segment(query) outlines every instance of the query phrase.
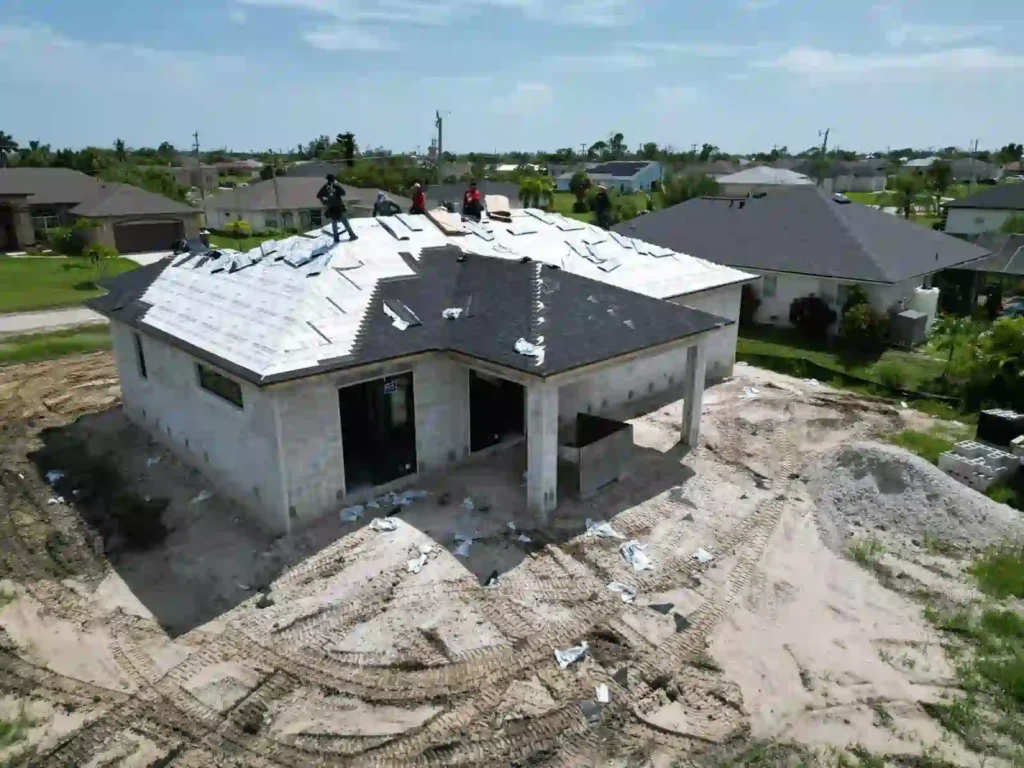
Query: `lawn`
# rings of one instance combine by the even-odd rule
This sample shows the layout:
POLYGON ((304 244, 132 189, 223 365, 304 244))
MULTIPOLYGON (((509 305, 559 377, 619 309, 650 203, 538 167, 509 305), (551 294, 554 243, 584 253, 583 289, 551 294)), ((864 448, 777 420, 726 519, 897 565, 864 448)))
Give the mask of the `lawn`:
POLYGON ((254 235, 241 239, 241 248, 237 239, 227 235, 210 234, 210 242, 212 246, 220 248, 229 248, 244 251, 254 248, 266 240, 275 239, 275 235, 254 235))
MULTIPOLYGON (((104 293, 93 281, 100 277, 95 268, 84 258, 73 257, 69 258, 0 258, 0 313, 37 310, 79 305, 88 299, 104 293)), ((131 270, 138 266, 134 261, 116 257, 106 263, 105 276, 111 276, 131 270)))
POLYGON ((111 344, 109 331, 105 325, 98 324, 46 333, 14 336, 0 338, 0 365, 44 360, 110 349, 111 344))
POLYGON ((564 216, 587 222, 591 221, 593 217, 592 212, 579 213, 573 212, 572 207, 576 200, 575 195, 570 192, 555 192, 553 196, 553 203, 552 207, 554 211, 564 216))

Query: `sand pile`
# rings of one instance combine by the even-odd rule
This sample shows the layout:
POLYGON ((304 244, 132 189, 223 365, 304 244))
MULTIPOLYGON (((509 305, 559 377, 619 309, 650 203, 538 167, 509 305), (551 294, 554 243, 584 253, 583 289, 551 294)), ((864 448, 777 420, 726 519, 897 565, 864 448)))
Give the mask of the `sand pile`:
POLYGON ((849 535, 876 530, 912 538, 933 537, 961 548, 981 548, 1024 532, 1020 513, 1005 505, 996 503, 949 477, 928 462, 901 449, 877 443, 852 443, 826 456, 808 471, 809 488, 816 502, 822 538, 833 550, 840 550, 849 535))

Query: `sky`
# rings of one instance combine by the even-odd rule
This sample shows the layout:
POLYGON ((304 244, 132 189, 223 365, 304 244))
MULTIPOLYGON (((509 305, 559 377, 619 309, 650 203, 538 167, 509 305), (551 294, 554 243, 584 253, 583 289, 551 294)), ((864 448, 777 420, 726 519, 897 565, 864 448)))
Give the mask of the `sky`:
POLYGON ((325 134, 353 131, 360 146, 425 151, 434 133, 435 109, 445 115, 444 148, 457 153, 578 148, 620 131, 631 149, 649 140, 681 150, 707 141, 729 152, 745 153, 785 146, 795 153, 820 142, 819 131, 830 128, 830 146, 865 151, 902 147, 966 146, 976 138, 985 149, 1024 139, 1024 49, 1019 44, 1024 8, 1021 0, 888 0, 876 4, 833 0, 161 0, 0 0, 0 128, 22 143, 34 138, 57 147, 108 146, 121 137, 129 146, 190 145, 197 130, 203 149, 284 150, 325 134))

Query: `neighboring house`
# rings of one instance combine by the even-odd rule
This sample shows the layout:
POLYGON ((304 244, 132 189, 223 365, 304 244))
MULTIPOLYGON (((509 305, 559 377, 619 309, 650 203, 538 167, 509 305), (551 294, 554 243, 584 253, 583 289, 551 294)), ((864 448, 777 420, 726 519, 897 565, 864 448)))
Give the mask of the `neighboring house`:
POLYGON ((946 203, 947 214, 944 230, 949 234, 961 236, 976 235, 981 233, 999 231, 1008 217, 1024 215, 1024 184, 1016 183, 1004 183, 982 189, 974 194, 946 203))
POLYGON ((94 219, 100 224, 92 233, 93 239, 125 253, 142 251, 169 250, 175 239, 197 236, 200 212, 186 205, 128 185, 105 182, 73 170, 58 168, 0 168, 0 250, 15 250, 36 244, 48 228, 70 225, 78 217, 94 219))
POLYGON ((180 167, 169 167, 153 166, 169 172, 178 184, 188 187, 194 187, 209 192, 217 189, 219 185, 219 170, 213 165, 198 165, 193 162, 180 167))
MULTIPOLYGON (((326 181, 323 176, 298 176, 289 175, 250 184, 244 187, 221 191, 205 200, 204 206, 207 217, 207 226, 215 230, 225 230, 229 222, 239 220, 248 222, 253 232, 261 232, 268 229, 308 229, 323 224, 323 208, 316 195, 326 181)), ((377 191, 343 185, 346 191, 345 203, 350 218, 371 216, 377 191)), ((389 198, 399 210, 406 211, 411 205, 410 199, 388 194, 389 198)))
POLYGON ((264 165, 261 161, 251 158, 237 159, 217 162, 212 164, 220 175, 229 175, 253 178, 258 176, 264 165))
POLYGON ((864 287, 872 306, 883 312, 908 308, 916 288, 930 287, 932 274, 986 257, 989 252, 961 240, 867 206, 850 202, 841 196, 831 197, 812 185, 735 201, 721 198, 698 198, 618 225, 616 231, 718 263, 763 275, 757 322, 788 326, 790 305, 797 298, 812 295, 820 297, 839 313, 851 285, 864 287))
POLYGON ((1002 168, 1004 178, 1005 176, 1019 176, 1024 173, 1024 162, 1013 162, 1005 164, 1002 168))
POLYGON ((543 166, 529 163, 521 165, 507 163, 495 165, 492 170, 497 173, 513 173, 519 170, 524 170, 536 172, 543 170, 543 166))
MULTIPOLYGON (((827 168, 821 181, 821 187, 827 193, 860 192, 879 192, 885 189, 888 177, 886 161, 842 161, 831 163, 827 168)), ((815 171, 812 162, 808 161, 792 169, 813 179, 815 171)))
MULTIPOLYGON (((461 211, 462 198, 469 185, 467 181, 462 183, 429 185, 425 190, 426 201, 428 209, 440 206, 447 202, 452 203, 457 211, 461 211)), ((520 208, 519 195, 520 185, 510 182, 493 181, 484 179, 477 182, 478 188, 483 196, 492 195, 507 196, 510 208, 520 208)))
POLYGON ((901 170, 908 171, 913 171, 919 173, 923 173, 942 158, 936 156, 931 156, 929 157, 909 160, 902 164, 901 170))
POLYGON ((791 170, 761 166, 757 166, 718 178, 722 196, 731 197, 742 197, 769 191, 779 191, 780 188, 789 187, 815 185, 813 181, 805 175, 791 170))
POLYGON ((973 158, 964 158, 950 161, 951 170, 954 182, 990 182, 1002 178, 1002 169, 996 164, 973 158))
POLYGON ((735 163, 724 160, 718 160, 705 163, 692 163, 681 167, 675 171, 675 175, 682 176, 708 176, 712 178, 717 179, 736 173, 744 167, 743 162, 735 163))
POLYGON ((685 395, 682 440, 696 445, 706 376, 727 376, 732 369, 741 286, 754 276, 615 235, 580 222, 533 210, 513 212, 512 223, 485 222, 466 229, 455 216, 401 216, 353 221, 359 241, 334 244, 319 231, 267 243, 247 253, 211 251, 169 259, 106 281, 109 293, 88 303, 109 318, 126 415, 203 472, 211 486, 250 509, 268 529, 284 533, 301 522, 415 482, 420 473, 440 471, 496 444, 519 451, 526 442, 526 505, 542 516, 556 507, 560 427, 572 427, 579 414, 634 414, 643 398, 685 395), (455 319, 441 316, 450 307, 462 310, 455 319))
MULTIPOLYGON (((586 172, 594 185, 602 185, 628 194, 638 190, 649 190, 663 178, 663 165, 656 161, 610 161, 587 167, 586 172)), ((555 179, 556 189, 560 191, 569 191, 572 173, 563 173, 555 179)))
POLYGON ((306 161, 295 163, 287 169, 286 175, 292 177, 318 177, 323 181, 328 173, 336 176, 347 166, 342 162, 329 162, 317 159, 316 160, 306 161))

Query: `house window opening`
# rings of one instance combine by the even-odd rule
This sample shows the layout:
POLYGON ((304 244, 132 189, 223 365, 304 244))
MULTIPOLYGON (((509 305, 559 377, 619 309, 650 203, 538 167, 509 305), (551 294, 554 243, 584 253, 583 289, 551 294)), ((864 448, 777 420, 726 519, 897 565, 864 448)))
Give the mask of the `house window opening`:
POLYGON ((416 472, 416 451, 415 410, 412 372, 339 388, 339 399, 346 491, 350 493, 366 488, 384 484, 416 472))
POLYGON ((202 388, 233 404, 239 408, 243 408, 243 397, 240 384, 229 378, 202 364, 197 364, 197 368, 199 383, 202 388))
POLYGON ((139 374, 142 379, 148 379, 148 374, 144 350, 141 335, 137 333, 133 335, 136 356, 137 366, 139 374))
POLYGON ((511 381, 470 370, 470 447, 473 452, 525 435, 525 391, 523 386, 511 381))

